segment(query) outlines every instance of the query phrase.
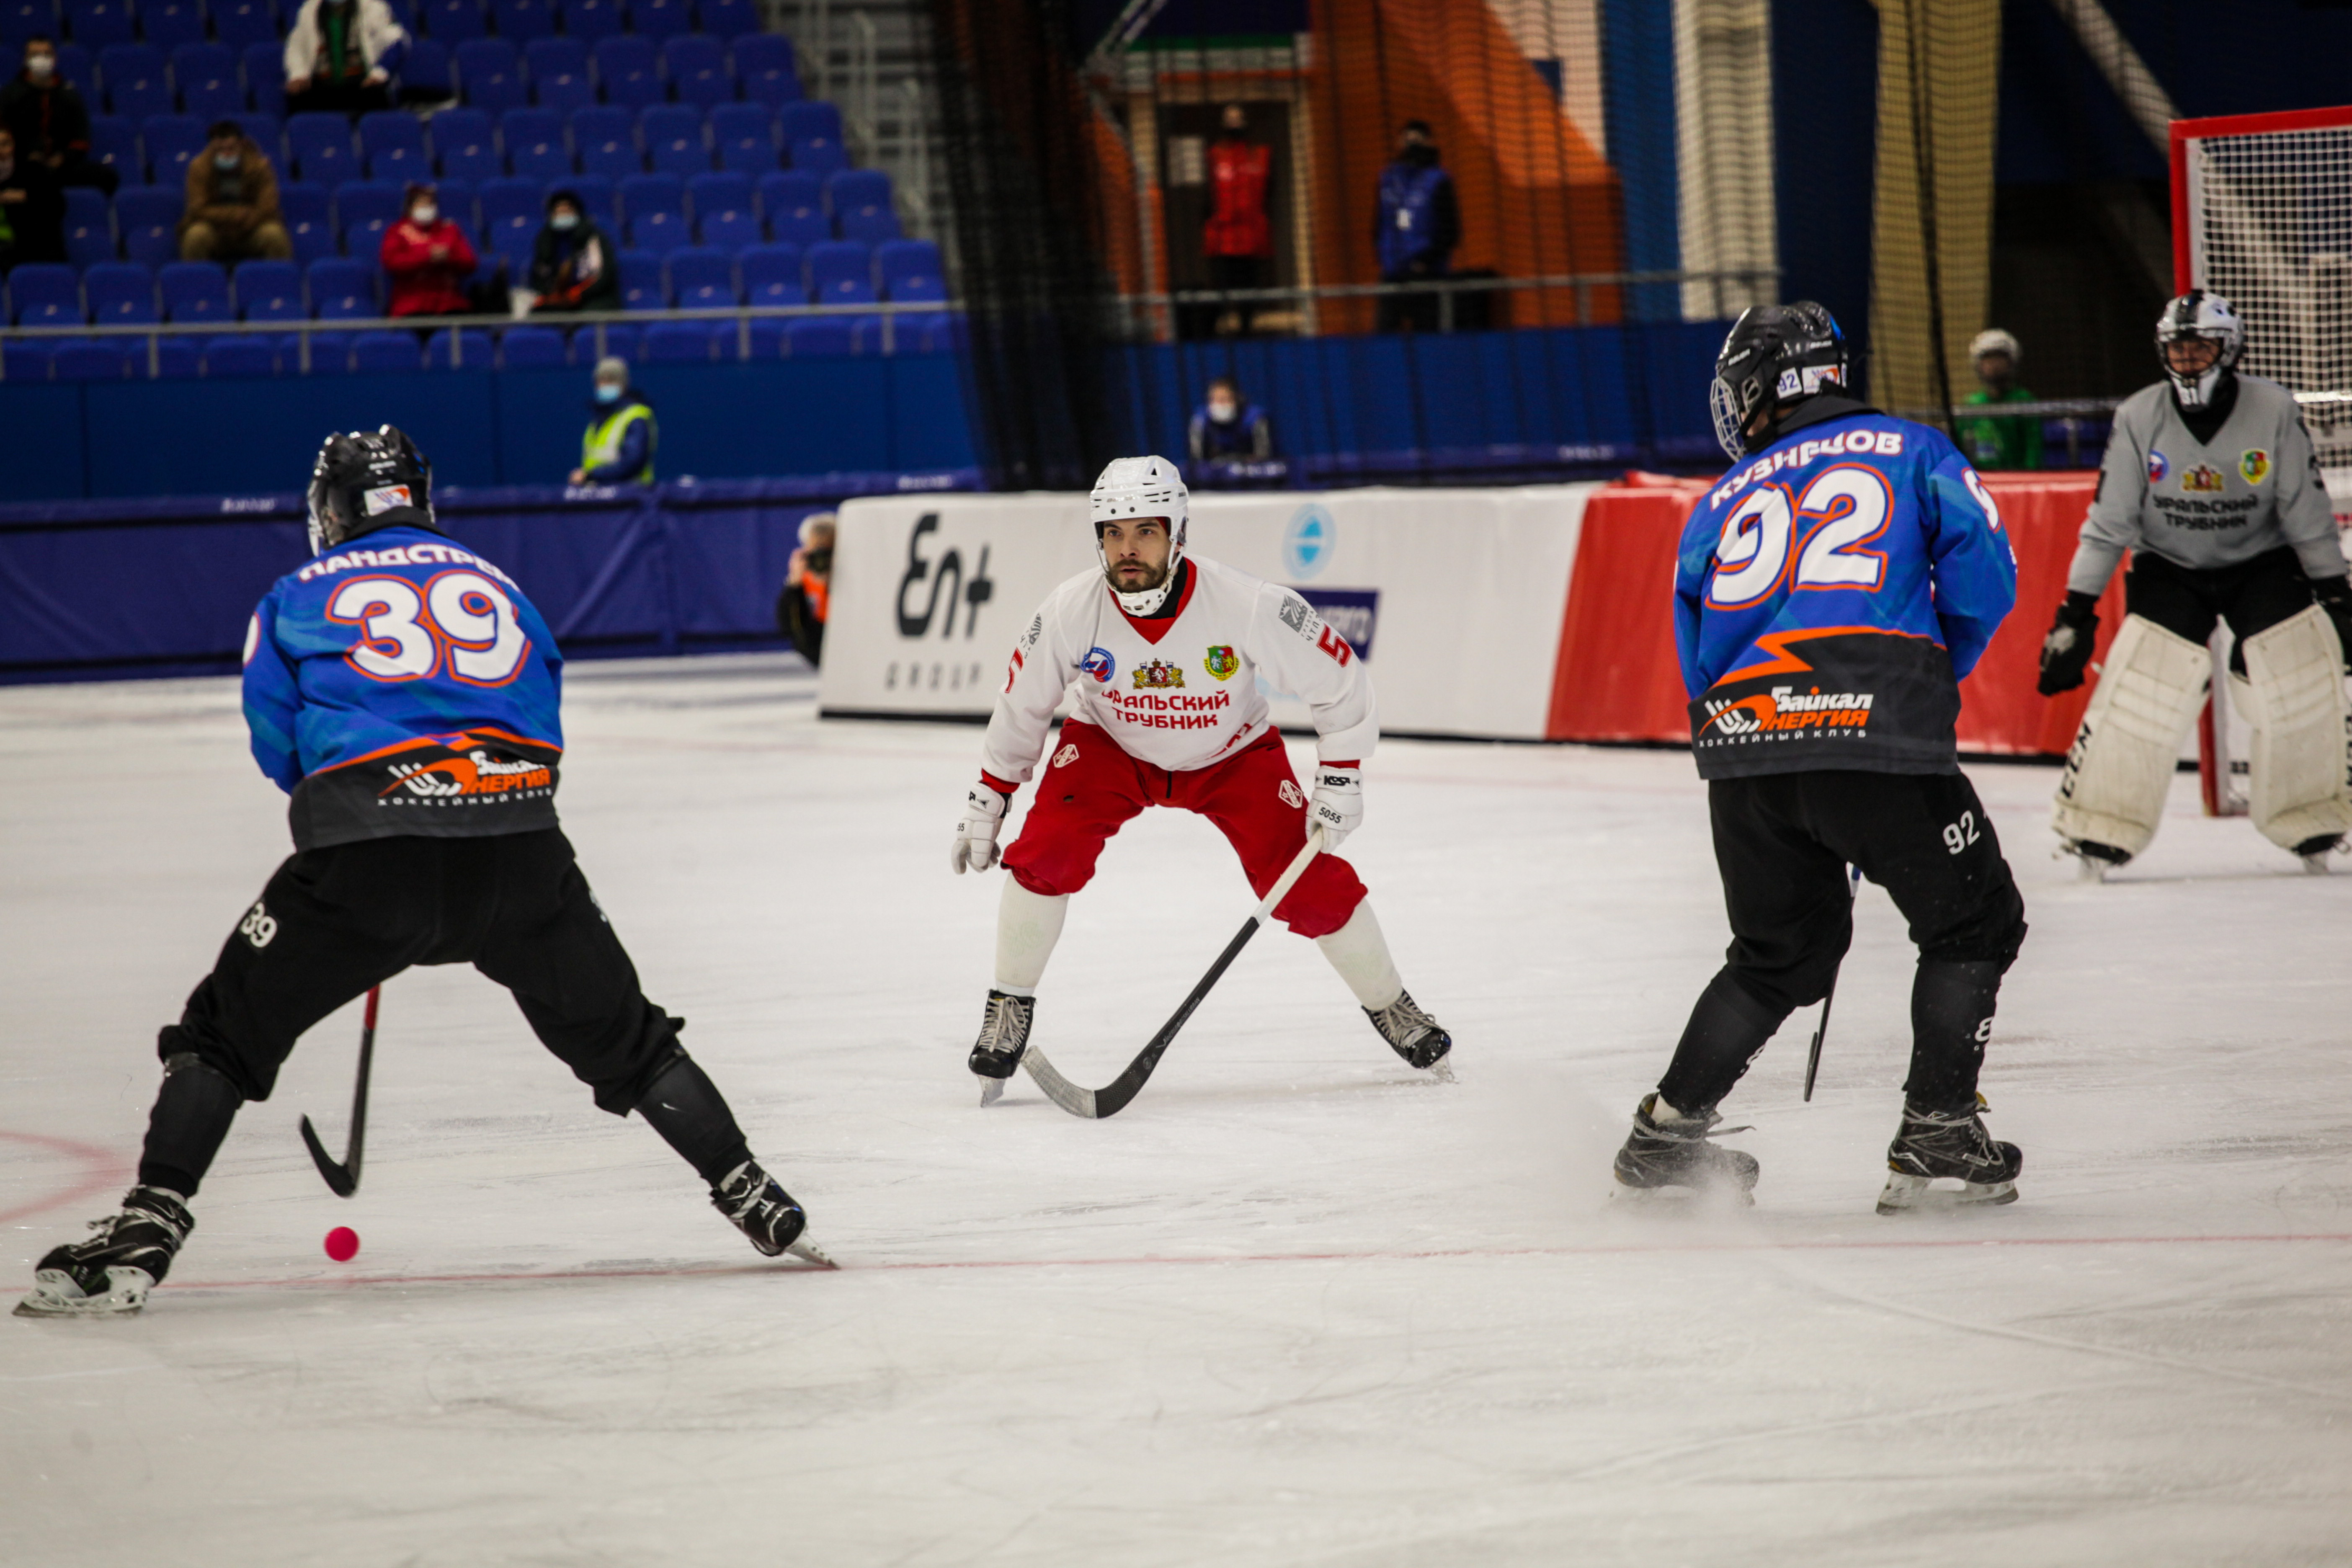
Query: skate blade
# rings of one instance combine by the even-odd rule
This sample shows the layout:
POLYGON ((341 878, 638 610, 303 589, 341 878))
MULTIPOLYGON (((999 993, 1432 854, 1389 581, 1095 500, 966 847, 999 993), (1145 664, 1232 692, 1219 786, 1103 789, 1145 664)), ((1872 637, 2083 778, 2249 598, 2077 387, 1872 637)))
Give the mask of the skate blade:
POLYGON ((985 1109, 996 1103, 1003 1096, 1005 1079, 984 1079, 982 1083, 980 1107, 985 1109))
POLYGON ((2080 882, 2096 884, 2104 883, 2106 879, 2109 863, 2089 857, 2082 857, 2078 863, 2077 879, 2080 882))
POLYGON ((17 1303, 11 1315, 28 1318, 134 1316, 142 1310, 154 1279, 142 1269, 115 1268, 108 1269, 110 1289, 102 1295, 82 1295, 62 1271, 44 1270, 37 1273, 35 1288, 17 1303))
POLYGON ((1752 1191, 1731 1184, 1674 1184, 1652 1187, 1637 1187, 1612 1176, 1611 1188, 1612 1200, 1637 1209, 1651 1208, 1663 1212, 1675 1212, 1702 1206, 1753 1207, 1755 1202, 1752 1191))
POLYGON ((2331 872, 2326 855, 2323 853, 2300 857, 2305 874, 2319 876, 2329 876, 2331 872))
POLYGON ((1986 1184, 1962 1182, 1956 1187, 1937 1187, 1931 1178, 1895 1172, 1890 1175, 1875 1208, 1882 1216, 1912 1212, 1952 1212, 1973 1207, 1996 1206, 2016 1202, 2019 1195, 2013 1180, 1986 1184))
POLYGON ((1450 1054, 1434 1061, 1423 1070, 1428 1079, 1436 1082, 1451 1084, 1459 1081, 1454 1072, 1450 1054))
POLYGON ((796 1240, 784 1248, 786 1254, 824 1269, 837 1269, 839 1266, 819 1248, 805 1240, 796 1240))

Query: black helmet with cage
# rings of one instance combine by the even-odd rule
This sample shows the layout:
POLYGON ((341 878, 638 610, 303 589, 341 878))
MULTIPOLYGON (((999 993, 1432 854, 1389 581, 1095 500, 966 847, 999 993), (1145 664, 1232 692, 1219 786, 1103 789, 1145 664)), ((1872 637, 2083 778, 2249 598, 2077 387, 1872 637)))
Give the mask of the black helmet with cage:
POLYGON ((329 435, 320 450, 308 494, 309 540, 314 554, 380 529, 397 526, 436 528, 431 500, 431 463, 399 428, 387 425, 373 433, 353 431, 329 435))
POLYGON ((1832 385, 1843 390, 1850 384, 1848 357, 1842 331, 1825 306, 1802 300, 1790 304, 1750 307, 1735 322, 1719 353, 1710 394, 1710 405, 1719 446, 1734 460, 1771 444, 1780 414, 1832 385), (1769 406, 1771 416, 1752 432, 1759 410, 1769 406))

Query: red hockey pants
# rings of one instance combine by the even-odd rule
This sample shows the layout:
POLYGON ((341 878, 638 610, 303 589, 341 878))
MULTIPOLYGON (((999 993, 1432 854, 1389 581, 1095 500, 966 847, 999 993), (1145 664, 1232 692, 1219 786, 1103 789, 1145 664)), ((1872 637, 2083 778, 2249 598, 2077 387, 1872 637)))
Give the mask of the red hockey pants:
MULTIPOLYGON (((1223 833, 1239 857, 1252 889, 1262 898, 1297 854, 1307 836, 1307 796, 1293 774, 1279 733, 1272 730, 1224 762, 1194 771, 1168 771, 1132 758, 1100 729, 1074 720, 1064 724, 1019 837, 1003 854, 1003 863, 1023 888, 1045 897, 1075 893, 1090 881, 1104 844, 1125 823, 1152 805, 1181 807, 1206 816, 1223 833)), ((1314 939, 1345 925, 1367 890, 1349 864, 1333 854, 1318 855, 1274 913, 1298 934, 1314 939)))

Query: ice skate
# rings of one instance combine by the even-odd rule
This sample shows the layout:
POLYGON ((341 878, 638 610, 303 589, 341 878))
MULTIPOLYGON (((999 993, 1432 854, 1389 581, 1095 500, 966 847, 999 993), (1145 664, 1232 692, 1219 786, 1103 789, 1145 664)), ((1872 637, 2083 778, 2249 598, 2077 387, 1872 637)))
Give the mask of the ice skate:
POLYGON ((2088 840, 2067 840, 2060 852, 2078 858, 2078 879, 2087 882, 2104 882, 2110 872, 2128 863, 2133 858, 2131 853, 2113 846, 2088 840))
POLYGON ((1401 992, 1396 1000, 1381 1010, 1363 1009, 1374 1026, 1405 1062, 1442 1081, 1454 1080, 1448 1058, 1453 1043, 1449 1034, 1405 992, 1401 992))
POLYGON ((1003 1093, 1003 1081, 1011 1078, 1025 1054, 1034 1005, 1034 997, 1022 997, 992 989, 984 1011, 983 1026, 969 1058, 970 1071, 982 1079, 982 1107, 992 1104, 1003 1093))
POLYGON ((1712 1193, 1736 1194, 1742 1204, 1750 1205, 1761 1167, 1751 1154, 1715 1145, 1708 1137, 1721 1119, 1714 1110, 1657 1121, 1658 1096, 1653 1091, 1637 1107, 1632 1131, 1614 1161, 1615 1194, 1619 1196, 1688 1198, 1712 1193))
POLYGON ((1879 1215, 1890 1215, 1917 1209, 2003 1205, 2016 1201, 2015 1179, 2021 1168, 2022 1155, 2017 1146, 1991 1140, 1980 1119, 1988 1105, 1980 1094, 1974 1107, 1962 1114, 1925 1110, 1906 1100, 1901 1126, 1888 1151, 1890 1175, 1876 1205, 1879 1215), (1959 1183, 1958 1190, 1933 1184, 1939 1181, 1959 1183))
POLYGON ((165 1277, 173 1258, 194 1224, 180 1195, 159 1188, 136 1184, 126 1194, 121 1211, 89 1223, 95 1235, 83 1242, 54 1247, 37 1265, 34 1288, 15 1309, 16 1315, 28 1317, 131 1315, 142 1310, 151 1289, 165 1277))
POLYGON ((763 1256, 775 1257, 787 1253, 824 1268, 835 1267, 829 1257, 801 1238, 806 1217, 802 1206, 755 1162, 745 1162, 711 1188, 713 1205, 742 1232, 763 1256))
POLYGON ((2301 858, 2305 873, 2324 876, 2331 873, 2329 856, 2345 851, 2347 840, 2341 836, 2321 835, 2295 845, 2294 853, 2301 858))

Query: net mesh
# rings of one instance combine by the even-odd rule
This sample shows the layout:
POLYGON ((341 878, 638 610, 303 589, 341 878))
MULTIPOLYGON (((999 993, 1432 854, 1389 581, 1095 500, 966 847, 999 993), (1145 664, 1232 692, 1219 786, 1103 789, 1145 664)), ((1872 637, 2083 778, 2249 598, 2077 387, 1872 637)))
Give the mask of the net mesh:
POLYGON ((2199 139, 2191 144, 2189 188, 2193 282, 2229 300, 2247 330, 2242 368, 2304 394, 2305 416, 2325 468, 2352 467, 2352 122, 2322 128, 2267 130, 2199 139))

